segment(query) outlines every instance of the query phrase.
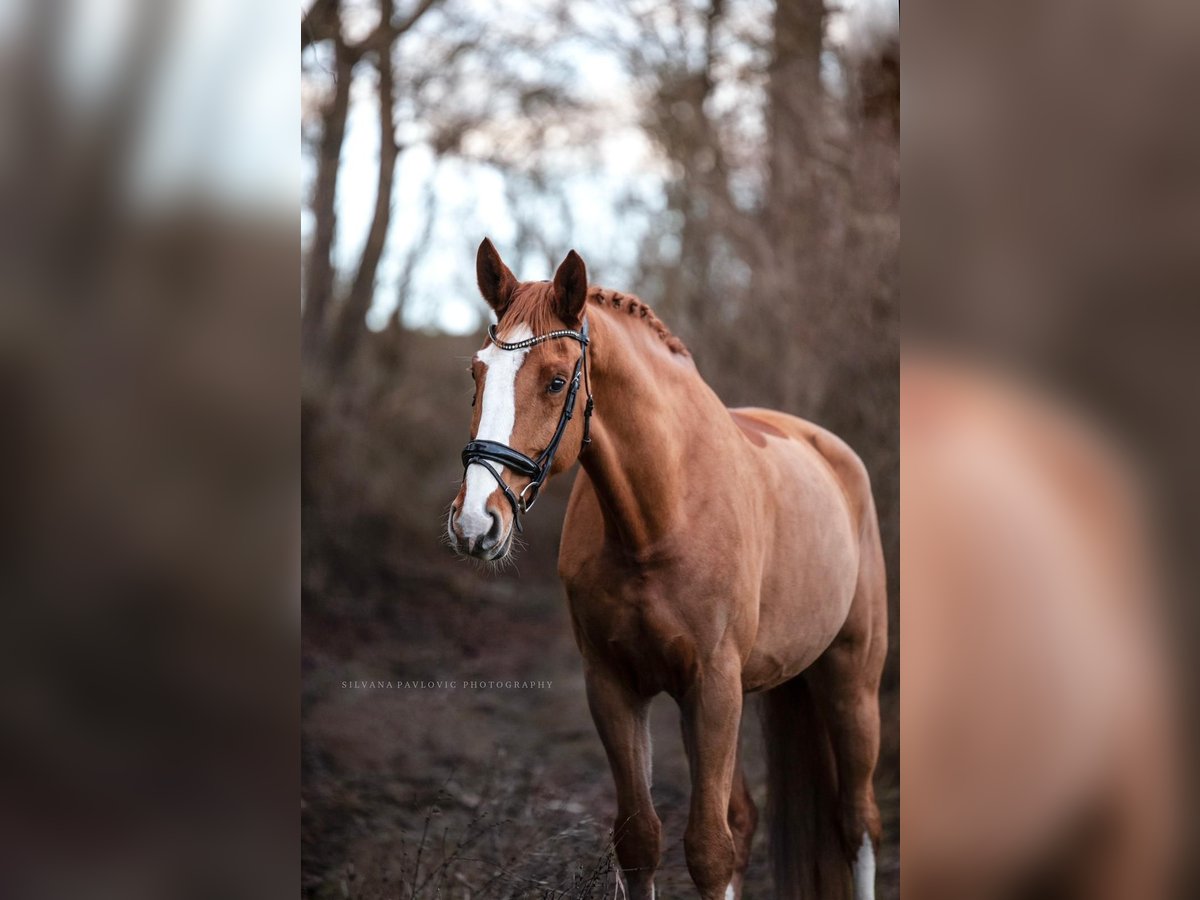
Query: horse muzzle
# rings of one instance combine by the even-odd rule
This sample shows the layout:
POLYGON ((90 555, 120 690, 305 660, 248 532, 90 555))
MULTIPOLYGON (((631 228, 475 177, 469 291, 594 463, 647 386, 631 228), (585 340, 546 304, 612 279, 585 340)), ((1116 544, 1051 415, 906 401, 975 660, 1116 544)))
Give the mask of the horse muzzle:
POLYGON ((483 513, 466 513, 456 504, 451 507, 447 523, 447 534, 454 549, 461 554, 483 560, 497 560, 506 555, 511 548, 515 522, 515 518, 507 521, 503 511, 489 500, 483 513))

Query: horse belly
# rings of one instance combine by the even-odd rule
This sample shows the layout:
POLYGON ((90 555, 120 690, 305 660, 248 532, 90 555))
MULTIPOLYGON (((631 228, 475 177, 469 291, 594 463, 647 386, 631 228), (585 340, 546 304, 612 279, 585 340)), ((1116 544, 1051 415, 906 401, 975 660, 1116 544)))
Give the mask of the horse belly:
POLYGON ((765 546, 756 635, 752 650, 743 668, 744 686, 749 691, 768 689, 795 676, 814 662, 835 639, 846 623, 858 582, 860 551, 858 533, 840 489, 828 479, 795 478, 789 500, 778 503, 772 530, 765 546))

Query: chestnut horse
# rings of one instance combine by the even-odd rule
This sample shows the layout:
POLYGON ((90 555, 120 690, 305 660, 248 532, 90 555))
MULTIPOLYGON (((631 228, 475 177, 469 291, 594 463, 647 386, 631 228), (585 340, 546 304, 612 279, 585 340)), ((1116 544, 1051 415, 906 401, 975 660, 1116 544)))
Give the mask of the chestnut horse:
POLYGON ((772 844, 777 891, 782 898, 872 898, 880 822, 872 782, 879 746, 878 686, 886 652, 885 576, 876 515, 866 470, 842 440, 805 420, 766 409, 727 409, 702 379, 687 350, 635 296, 588 286, 584 261, 571 250, 550 282, 518 282, 487 239, 476 257, 479 289, 499 320, 472 363, 476 390, 471 441, 463 452, 465 475, 446 522, 451 541, 460 552, 491 561, 505 556, 544 479, 582 462, 564 521, 559 560, 577 644, 582 655, 590 710, 611 765, 618 800, 613 840, 630 900, 651 899, 662 846, 661 824, 651 801, 650 700, 665 690, 679 704, 692 788, 684 851, 691 876, 704 900, 740 898, 757 816, 737 755, 744 694, 763 692, 772 844))

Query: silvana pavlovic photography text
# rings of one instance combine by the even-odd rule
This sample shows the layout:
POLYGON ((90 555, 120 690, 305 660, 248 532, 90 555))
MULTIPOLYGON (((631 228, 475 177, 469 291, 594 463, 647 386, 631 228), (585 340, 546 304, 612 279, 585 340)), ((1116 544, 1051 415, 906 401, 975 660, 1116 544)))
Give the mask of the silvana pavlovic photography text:
POLYGON ((548 690, 553 688, 553 680, 512 680, 463 679, 459 680, 341 680, 341 688, 351 690, 537 690, 548 690))

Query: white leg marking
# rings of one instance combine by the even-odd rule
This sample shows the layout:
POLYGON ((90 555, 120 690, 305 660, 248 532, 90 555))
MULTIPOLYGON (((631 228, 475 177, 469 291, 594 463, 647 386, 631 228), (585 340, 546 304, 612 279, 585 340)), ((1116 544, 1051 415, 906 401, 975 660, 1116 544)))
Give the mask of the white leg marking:
POLYGON ((873 847, 868 836, 864 831, 863 840, 857 854, 854 866, 855 900, 875 900, 875 884, 876 866, 873 847))
MULTIPOLYGON (((623 872, 618 871, 614 896, 615 900, 620 900, 620 898, 627 900, 629 896, 627 891, 626 880, 623 872)), ((652 882, 650 900, 655 900, 656 894, 656 887, 652 882)))
MULTIPOLYGON (((480 424, 475 438, 509 444, 515 423, 515 382, 517 374, 529 351, 525 350, 505 351, 492 344, 477 353, 477 359, 486 366, 480 424)), ((472 541, 487 533, 493 524, 485 506, 487 499, 497 487, 495 479, 483 466, 472 465, 466 471, 466 487, 462 509, 459 514, 459 525, 465 537, 472 541)), ((505 341, 514 342, 531 337, 532 333, 527 325, 521 324, 504 335, 505 341)), ((507 477, 507 468, 493 463, 501 477, 507 477)))
POLYGON ((734 890, 732 884, 727 886, 725 893, 725 900, 734 900, 735 896, 734 890))

